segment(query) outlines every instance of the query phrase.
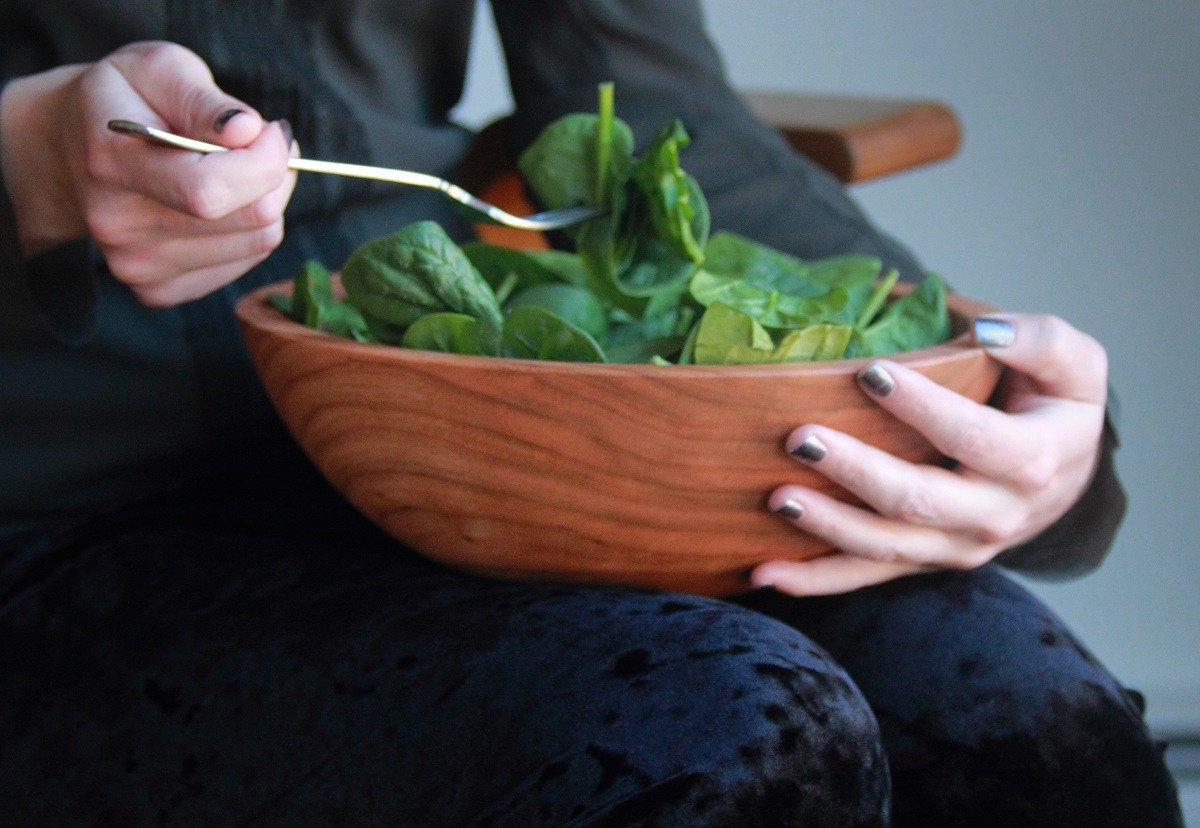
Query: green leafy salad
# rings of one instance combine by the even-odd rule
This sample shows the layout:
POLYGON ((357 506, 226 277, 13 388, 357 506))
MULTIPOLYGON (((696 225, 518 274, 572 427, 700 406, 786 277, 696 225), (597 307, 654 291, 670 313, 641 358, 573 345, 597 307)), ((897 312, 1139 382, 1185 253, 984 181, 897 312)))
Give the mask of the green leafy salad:
POLYGON ((639 157, 634 155, 632 130, 614 114, 612 85, 601 85, 598 112, 569 114, 549 125, 519 158, 519 168, 531 190, 548 210, 585 204, 605 207, 606 214, 565 231, 574 250, 521 250, 480 242, 457 245, 436 222, 421 221, 363 245, 352 253, 340 271, 346 299, 334 298, 329 271, 312 260, 297 275, 292 296, 274 295, 271 301, 290 318, 315 328, 362 341, 453 353, 567 361, 675 364, 778 363, 877 355, 931 346, 949 338, 944 282, 934 274, 900 298, 888 298, 898 273, 883 273, 879 259, 855 254, 807 262, 730 232, 710 232, 710 213, 698 184, 679 164, 689 138, 680 120, 666 125, 639 157))

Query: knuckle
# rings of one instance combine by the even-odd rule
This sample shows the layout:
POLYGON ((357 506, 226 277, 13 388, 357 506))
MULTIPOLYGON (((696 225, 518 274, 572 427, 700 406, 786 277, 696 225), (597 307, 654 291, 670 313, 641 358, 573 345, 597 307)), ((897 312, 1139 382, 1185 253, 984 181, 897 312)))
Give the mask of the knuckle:
POLYGON ((125 251, 113 250, 106 254, 107 263, 110 271, 117 280, 131 287, 135 292, 146 289, 162 277, 161 268, 153 264, 144 257, 125 251))
POLYGON ((1037 315, 1039 335, 1037 345, 1047 364, 1060 366, 1063 371, 1078 371, 1082 368, 1089 373, 1106 377, 1108 361, 1106 350, 1098 340, 1057 315, 1037 315))
POLYGON ((1107 350, 1099 341, 1090 336, 1085 336, 1084 349, 1087 359, 1087 364, 1091 366, 1094 373, 1102 382, 1107 382, 1109 362, 1107 350))
POLYGON ((133 286, 132 291, 140 302, 147 307, 157 309, 173 307, 183 301, 177 294, 170 282, 133 286))
POLYGON ((970 569, 978 568, 990 563, 1005 546, 1001 544, 986 544, 976 548, 974 552, 968 556, 971 563, 970 569))
POLYGON ((950 564, 951 568, 961 571, 964 571, 976 569, 990 561, 993 556, 990 546, 980 546, 972 549, 955 557, 950 564))
POLYGON ((282 207, 281 200, 273 193, 256 200, 248 208, 248 215, 251 226, 258 228, 267 228, 279 222, 282 217, 282 207))
POLYGON ((84 221, 89 237, 93 239, 102 250, 121 246, 127 239, 127 230, 121 217, 114 211, 91 209, 86 209, 84 213, 84 221))
POLYGON ((205 65, 202 59, 193 51, 177 43, 160 40, 151 40, 135 44, 136 54, 145 64, 150 71, 160 71, 166 74, 173 74, 178 67, 187 66, 205 65))
POLYGON ((1046 318, 1045 326, 1046 338, 1044 350, 1053 364, 1066 366, 1074 363, 1078 358, 1079 339, 1072 335, 1075 331, 1065 321, 1055 315, 1046 318))
POLYGON ((904 561, 907 557, 898 545, 890 543, 883 543, 869 550, 868 557, 876 561, 883 563, 896 563, 904 561))
POLYGON ((103 184, 111 184, 117 181, 117 169, 115 160, 106 142, 97 140, 85 140, 83 150, 83 172, 88 180, 103 184))
POLYGON ((1024 526, 1024 517, 1019 510, 997 510, 986 518, 977 529, 974 534, 978 541, 988 546, 1004 546, 1017 536, 1020 531, 1024 526))
POLYGON ((254 255, 261 255, 268 254, 277 248, 283 239, 283 221, 278 221, 273 224, 256 232, 252 251, 254 255))
POLYGON ((956 460, 961 460, 983 456, 987 456, 993 451, 995 438, 992 431, 986 427, 984 423, 971 421, 964 423, 949 435, 943 450, 948 456, 956 460))
POLYGON ((1040 452, 1036 456, 1022 464, 1014 473, 1014 482, 1019 489, 1026 493, 1035 495, 1049 489, 1058 477, 1059 471, 1059 464, 1056 457, 1048 452, 1040 452))
POLYGON ((179 201, 187 213, 204 220, 218 220, 229 213, 230 192, 228 186, 217 177, 210 177, 180 185, 179 201))
POLYGON ((908 486, 901 492, 888 510, 889 516, 904 522, 919 525, 930 525, 936 522, 940 513, 934 498, 929 490, 923 486, 908 486))

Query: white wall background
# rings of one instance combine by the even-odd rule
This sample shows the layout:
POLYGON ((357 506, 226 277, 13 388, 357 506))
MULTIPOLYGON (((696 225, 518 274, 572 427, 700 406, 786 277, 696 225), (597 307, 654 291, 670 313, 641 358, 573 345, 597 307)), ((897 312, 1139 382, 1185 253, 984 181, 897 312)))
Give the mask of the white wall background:
MULTIPOLYGON (((1108 562, 1098 573, 1073 583, 1034 586, 1124 682, 1147 692, 1152 722, 1200 731, 1200 472, 1200 32, 1200 3, 1195 0, 1107 0, 1055 4, 977 0, 794 2, 786 0, 701 0, 736 85, 751 88, 936 98, 952 104, 961 118, 965 137, 959 156, 936 166, 856 187, 856 195, 879 224, 903 240, 963 292, 1010 310, 1042 310, 1060 314, 1099 338, 1109 349, 1113 382, 1122 401, 1122 447, 1117 462, 1131 496, 1131 510, 1108 562)), ((510 107, 493 31, 483 28, 460 118, 477 124, 510 107)))

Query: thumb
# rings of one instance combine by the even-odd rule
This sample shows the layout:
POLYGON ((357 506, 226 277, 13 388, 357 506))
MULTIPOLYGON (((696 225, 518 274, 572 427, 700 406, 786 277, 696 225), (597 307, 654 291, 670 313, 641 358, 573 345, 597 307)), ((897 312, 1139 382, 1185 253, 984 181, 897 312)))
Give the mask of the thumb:
POLYGON ((210 69, 199 55, 180 45, 166 42, 142 42, 129 45, 113 53, 109 59, 150 107, 164 122, 168 130, 187 136, 233 148, 248 146, 259 136, 265 125, 259 113, 243 102, 223 92, 216 84, 210 69))
POLYGON ((1029 378, 1040 392, 1049 396, 1103 405, 1107 395, 1107 353, 1098 341, 1056 316, 1028 314, 991 314, 973 319, 972 331, 975 342, 986 350, 993 358, 1029 378))

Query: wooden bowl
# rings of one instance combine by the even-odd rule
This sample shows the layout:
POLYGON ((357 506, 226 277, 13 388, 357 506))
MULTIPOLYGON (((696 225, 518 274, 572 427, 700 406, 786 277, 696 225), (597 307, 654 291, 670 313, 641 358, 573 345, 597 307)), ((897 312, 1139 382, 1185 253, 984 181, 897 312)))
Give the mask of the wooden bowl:
MULTIPOLYGON (((765 508, 767 494, 782 483, 802 483, 850 501, 852 497, 786 455, 782 445, 787 434, 802 423, 821 422, 911 460, 933 462, 941 459, 923 438, 869 401, 853 379, 868 359, 769 366, 673 366, 567 363, 456 355, 364 344, 315 331, 287 319, 264 300, 268 292, 289 292, 289 283, 262 288, 240 299, 236 312, 253 361, 269 396, 294 437, 327 478, 356 508, 400 541, 450 567, 495 577, 621 584, 715 595, 747 591, 749 569, 770 559, 803 559, 829 552, 827 544, 801 533, 765 508)), ((964 334, 969 318, 992 309, 957 295, 948 301, 957 338, 943 345, 890 357, 979 402, 988 398, 997 381, 1000 367, 964 334)))

